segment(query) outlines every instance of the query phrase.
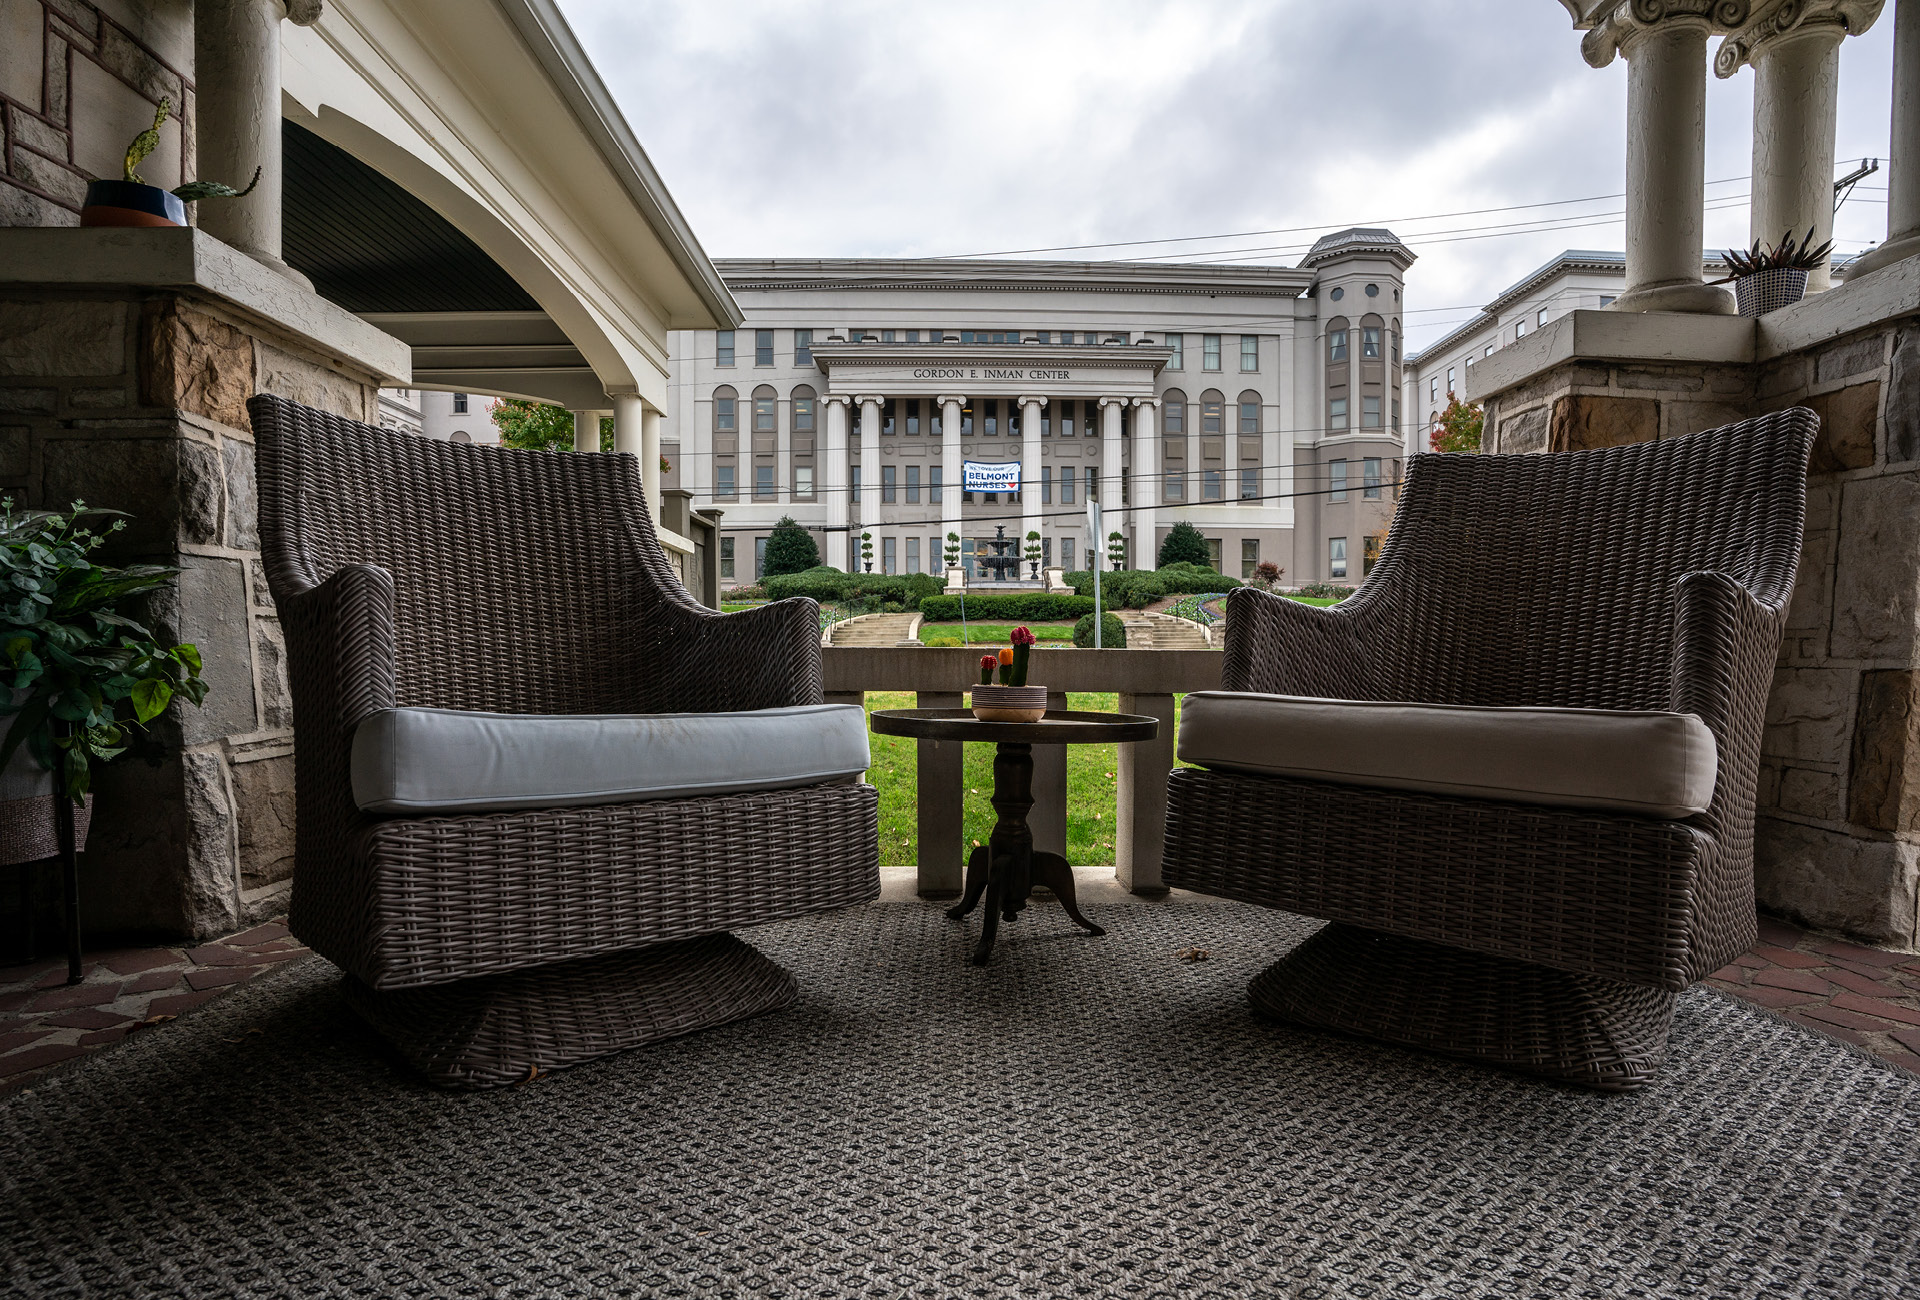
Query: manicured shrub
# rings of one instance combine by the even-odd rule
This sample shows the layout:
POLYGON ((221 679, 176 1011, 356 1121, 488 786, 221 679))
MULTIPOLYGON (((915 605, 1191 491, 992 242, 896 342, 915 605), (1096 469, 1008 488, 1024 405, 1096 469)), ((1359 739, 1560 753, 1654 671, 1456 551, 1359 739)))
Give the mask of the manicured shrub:
MULTIPOLYGON (((1101 573, 1101 601, 1109 609, 1140 609, 1168 596, 1222 592, 1244 585, 1239 580, 1226 577, 1208 567, 1185 564, 1175 564, 1159 570, 1125 570, 1101 573)), ((1094 592, 1091 571, 1077 571, 1065 575, 1065 580, 1073 586, 1077 595, 1090 598, 1094 592)))
POLYGON ((820 566, 819 550, 812 536, 789 516, 782 516, 767 539, 764 560, 764 576, 770 577, 800 573, 820 566))
MULTIPOLYGON (((1108 612, 1101 615, 1101 629, 1102 649, 1118 649, 1126 647, 1125 626, 1117 615, 1108 612)), ((1082 648, 1094 648, 1094 614, 1090 611, 1075 623, 1073 638, 1075 646, 1082 648)))
POLYGON ((1292 594, 1321 599, 1343 600, 1353 595, 1356 588, 1327 582, 1315 582, 1297 588, 1292 594))
POLYGON ((1182 562, 1211 568, 1211 552, 1203 535, 1189 522, 1182 520, 1173 524, 1158 553, 1157 562, 1161 569, 1182 562))
POLYGON ((1241 580, 1225 576, 1206 565, 1177 563, 1161 567, 1155 574, 1164 595, 1204 594, 1235 589, 1243 585, 1241 580))
MULTIPOLYGON (((1089 598, 1035 592, 968 596, 965 602, 965 617, 972 621, 1062 621, 1076 618, 1093 610, 1093 601, 1089 598)), ((933 622, 959 621, 962 617, 961 597, 954 595, 934 595, 923 598, 919 607, 925 621, 933 622)))
POLYGON ((940 592, 944 584, 940 578, 926 574, 889 575, 879 574, 850 574, 823 565, 797 573, 767 576, 762 583, 768 597, 775 600, 804 595, 822 602, 854 603, 868 599, 897 602, 905 609, 918 608, 921 601, 940 592))

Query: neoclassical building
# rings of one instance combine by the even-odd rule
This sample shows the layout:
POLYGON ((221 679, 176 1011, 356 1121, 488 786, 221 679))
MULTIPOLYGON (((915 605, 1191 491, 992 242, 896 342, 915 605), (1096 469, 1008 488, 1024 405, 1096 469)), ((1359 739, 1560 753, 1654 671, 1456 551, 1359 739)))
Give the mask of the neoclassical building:
POLYGON ((723 513, 722 582, 755 580, 768 532, 786 514, 817 533, 826 563, 848 569, 862 564, 861 534, 870 534, 874 572, 939 572, 948 533, 960 534, 966 568, 998 532, 1021 543, 1038 532, 1045 564, 1077 569, 1088 565, 1087 500, 1101 502, 1104 533, 1121 533, 1128 566, 1151 565, 1168 528, 1184 519, 1203 532, 1222 572, 1239 577, 1266 559, 1282 565, 1290 582, 1360 578, 1390 515, 1401 462, 1401 278, 1414 257, 1388 230, 1352 229, 1321 239, 1297 267, 967 260, 720 260, 715 263, 746 317, 742 329, 675 332, 664 444, 668 486, 690 489, 697 507, 723 513), (1018 482, 1018 491, 963 490, 964 464, 994 465, 1018 482))

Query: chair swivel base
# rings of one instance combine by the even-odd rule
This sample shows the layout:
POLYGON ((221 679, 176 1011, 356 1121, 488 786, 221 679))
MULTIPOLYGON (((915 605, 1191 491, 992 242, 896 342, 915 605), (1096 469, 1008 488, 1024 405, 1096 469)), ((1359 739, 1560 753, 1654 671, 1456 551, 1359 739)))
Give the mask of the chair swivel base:
POLYGON ((350 976, 345 981, 346 1002, 430 1081, 445 1087, 475 1089, 503 1086, 618 1051, 777 1009, 797 998, 797 987, 790 974, 745 942, 727 933, 426 987, 379 992, 350 976))
POLYGON ((1253 979, 1248 992, 1255 1013, 1270 1020, 1329 1030, 1544 1076, 1595 1089, 1623 1092, 1640 1088, 1656 1074, 1665 1054, 1675 994, 1335 923, 1327 926, 1253 979))

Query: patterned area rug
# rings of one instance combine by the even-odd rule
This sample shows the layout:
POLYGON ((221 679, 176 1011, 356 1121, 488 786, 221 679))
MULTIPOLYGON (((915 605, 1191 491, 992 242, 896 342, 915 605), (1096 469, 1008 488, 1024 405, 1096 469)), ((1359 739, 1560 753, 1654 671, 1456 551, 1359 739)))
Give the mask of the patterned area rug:
POLYGON ((965 1297, 1893 1296, 1920 1292, 1920 1081, 1720 994, 1698 989, 1682 998, 1670 1065, 1659 1083, 1632 1097, 1597 1095, 1250 1019, 1246 981, 1312 928, 1287 915, 1205 902, 1097 908, 1108 938, 1082 938, 1045 904, 1009 928, 989 969, 965 964, 967 928, 918 903, 886 905, 754 931, 753 941, 800 976, 802 1001, 789 1010, 484 1094, 442 1094, 415 1083, 344 1009, 333 968, 313 958, 0 1104, 0 1293, 21 1297, 513 1296, 965 1297))

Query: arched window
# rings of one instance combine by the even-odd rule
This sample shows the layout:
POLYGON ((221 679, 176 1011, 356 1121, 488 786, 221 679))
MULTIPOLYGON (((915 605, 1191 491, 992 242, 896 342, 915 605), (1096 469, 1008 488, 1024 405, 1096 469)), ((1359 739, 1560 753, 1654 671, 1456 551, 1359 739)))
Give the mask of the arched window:
POLYGON ((713 429, 716 434, 732 434, 737 432, 736 391, 730 386, 721 386, 715 390, 713 401, 713 429))
POLYGON ((771 434, 777 432, 777 392, 769 386, 762 386, 755 389, 753 395, 753 433, 758 434, 771 434))
POLYGON ((1261 399, 1257 392, 1248 389, 1239 396, 1239 433, 1243 435, 1258 435, 1261 431, 1261 399))
POLYGON ((1184 436, 1186 432, 1186 400, 1183 390, 1171 389, 1162 394, 1163 408, 1163 432, 1168 435, 1184 436))
POLYGON ((1384 320, 1376 315, 1369 315, 1362 318, 1360 334, 1361 356, 1363 360, 1381 360, 1384 352, 1384 320))
POLYGON ((1349 343, 1349 323, 1346 317, 1335 317, 1327 323, 1327 359, 1329 364, 1343 364, 1348 361, 1349 343))
POLYGON ((1399 318, 1394 318, 1390 326, 1391 348, 1391 357, 1393 364, 1400 365, 1402 360, 1401 341, 1401 323, 1399 318))
POLYGON ((814 388, 802 384, 794 389, 791 396, 792 428, 796 434, 813 432, 816 427, 816 396, 814 388))
POLYGON ((1202 435, 1220 435, 1223 431, 1223 416, 1224 400, 1222 394, 1216 390, 1208 390, 1201 395, 1202 435))

